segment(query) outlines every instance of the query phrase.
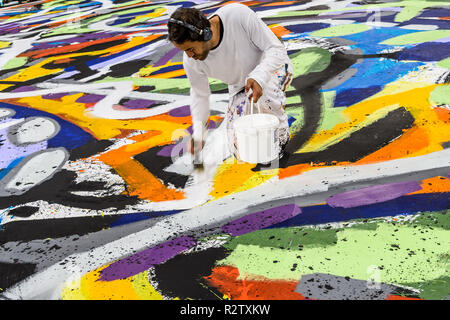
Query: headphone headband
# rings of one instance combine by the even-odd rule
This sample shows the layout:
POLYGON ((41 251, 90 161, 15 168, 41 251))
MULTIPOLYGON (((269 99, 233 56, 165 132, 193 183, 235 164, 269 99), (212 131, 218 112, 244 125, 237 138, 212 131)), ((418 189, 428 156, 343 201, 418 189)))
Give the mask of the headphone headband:
POLYGON ((212 34, 211 29, 207 28, 201 29, 194 26, 184 21, 179 20, 172 18, 170 18, 168 22, 170 23, 174 23, 189 29, 194 32, 200 35, 202 41, 207 41, 211 39, 212 38, 212 34))

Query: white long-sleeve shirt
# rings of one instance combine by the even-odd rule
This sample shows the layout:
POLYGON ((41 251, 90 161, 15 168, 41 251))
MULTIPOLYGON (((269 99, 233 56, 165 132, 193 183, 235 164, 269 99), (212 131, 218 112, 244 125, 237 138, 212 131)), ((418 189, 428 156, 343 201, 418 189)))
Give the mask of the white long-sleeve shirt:
POLYGON ((193 122, 194 135, 200 130, 199 123, 205 125, 210 115, 209 98, 211 93, 208 78, 214 78, 228 84, 230 97, 242 90, 245 86, 247 78, 252 78, 258 82, 262 88, 264 93, 265 85, 273 75, 275 71, 287 63, 291 65, 288 55, 284 46, 275 35, 257 15, 254 11, 244 5, 237 3, 233 3, 220 8, 210 16, 219 16, 223 25, 223 38, 218 46, 210 51, 206 59, 202 61, 189 58, 185 52, 183 58, 183 65, 191 86, 190 92, 191 102, 190 108, 193 122))

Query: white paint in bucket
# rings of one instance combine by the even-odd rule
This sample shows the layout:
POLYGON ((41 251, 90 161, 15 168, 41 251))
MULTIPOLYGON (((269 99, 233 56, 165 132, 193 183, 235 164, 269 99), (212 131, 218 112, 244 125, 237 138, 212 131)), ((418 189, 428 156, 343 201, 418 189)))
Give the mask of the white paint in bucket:
MULTIPOLYGON (((242 116, 235 120, 233 125, 235 132, 237 146, 237 150, 242 161, 250 163, 269 163, 279 156, 279 140, 277 130, 279 126, 279 119, 274 115, 261 113, 255 114, 251 114, 242 116)), ((253 112, 253 99, 250 109, 253 112)))

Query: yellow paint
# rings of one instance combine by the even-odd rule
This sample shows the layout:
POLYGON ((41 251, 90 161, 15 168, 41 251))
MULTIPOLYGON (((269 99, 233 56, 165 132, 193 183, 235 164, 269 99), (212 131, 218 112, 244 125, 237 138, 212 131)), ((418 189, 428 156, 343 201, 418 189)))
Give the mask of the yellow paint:
POLYGON ((134 19, 130 20, 127 24, 132 24, 136 22, 142 22, 141 20, 144 18, 150 19, 158 17, 163 15, 166 11, 166 9, 164 8, 158 8, 153 12, 143 15, 136 16, 134 19))
POLYGON ((90 300, 137 300, 140 298, 136 293, 133 287, 131 276, 130 278, 114 280, 115 281, 98 281, 100 271, 108 266, 104 266, 96 270, 90 272, 82 276, 80 285, 81 289, 81 295, 85 297, 85 299, 90 300))
POLYGON ((180 70, 176 70, 165 73, 153 75, 148 77, 149 78, 156 78, 165 79, 169 79, 185 75, 186 74, 184 69, 178 69, 180 70))
POLYGON ((146 271, 136 275, 131 278, 132 280, 132 284, 133 288, 140 299, 145 300, 163 300, 163 298, 161 294, 155 290, 153 286, 149 283, 149 276, 148 271, 146 271))
POLYGON ((418 84, 414 84, 400 80, 400 83, 394 83, 387 86, 384 90, 370 98, 355 104, 349 107, 343 111, 343 115, 349 119, 347 122, 336 125, 333 129, 321 131, 312 136, 308 143, 297 152, 317 151, 323 149, 347 136, 352 132, 376 120, 397 107, 403 107, 412 114, 415 120, 414 124, 418 127, 423 129, 429 140, 429 145, 418 152, 412 153, 408 156, 415 156, 437 151, 442 149, 441 143, 450 140, 450 128, 448 124, 440 120, 437 114, 433 110, 429 100, 430 93, 440 84, 425 85, 424 83, 418 84), (408 91, 407 84, 411 84, 408 91))
MULTIPOLYGON (((44 60, 39 63, 20 70, 19 72, 1 81, 23 82, 50 75, 56 74, 65 70, 63 68, 49 69, 44 68, 44 66, 56 60, 74 58, 80 56, 93 55, 91 56, 100 55, 103 57, 133 48, 134 47, 153 40, 160 36, 158 35, 152 35, 147 37, 139 36, 131 38, 127 43, 114 46, 104 50, 93 51, 91 52, 74 53, 56 54, 44 60)), ((0 91, 1 91, 12 86, 12 84, 0 84, 0 91)))
POLYGON ((254 172, 250 169, 255 168, 255 164, 243 163, 238 163, 233 157, 224 161, 218 168, 213 179, 214 181, 213 188, 209 194, 213 197, 211 201, 227 196, 233 193, 244 191, 252 188, 266 181, 276 175, 278 170, 272 170, 269 172, 254 172))
POLYGON ((140 76, 144 77, 149 76, 154 72, 156 72, 160 70, 161 69, 172 66, 181 65, 184 63, 180 62, 170 62, 169 60, 169 62, 163 65, 155 67, 153 66, 148 66, 140 69, 139 72, 139 76, 140 76))
POLYGON ((297 153, 321 151, 338 142, 348 137, 353 133, 369 125, 386 116, 390 112, 398 108, 398 105, 392 105, 374 111, 364 118, 354 119, 348 123, 342 124, 337 125, 333 130, 329 131, 322 131, 312 137, 306 146, 297 151, 297 153))
POLYGON ((162 295, 155 290, 148 280, 148 270, 125 279, 121 279, 112 281, 99 281, 99 272, 108 266, 104 266, 99 269, 90 272, 84 275, 80 278, 72 281, 66 282, 61 294, 62 300, 163 300, 162 295))
POLYGON ((85 104, 76 102, 77 99, 84 95, 80 93, 62 97, 60 100, 44 99, 39 96, 16 99, 12 99, 12 103, 16 103, 20 105, 47 112, 58 116, 74 124, 88 132, 98 139, 111 139, 121 134, 121 130, 153 130, 157 129, 161 131, 161 135, 153 140, 156 143, 167 143, 171 141, 172 132, 178 129, 185 129, 190 126, 190 122, 184 125, 179 123, 172 123, 168 121, 155 121, 150 118, 127 120, 106 119, 95 117, 86 112, 85 104))
POLYGON ((11 44, 11 42, 4 41, 0 41, 0 49, 2 49, 10 46, 11 44))

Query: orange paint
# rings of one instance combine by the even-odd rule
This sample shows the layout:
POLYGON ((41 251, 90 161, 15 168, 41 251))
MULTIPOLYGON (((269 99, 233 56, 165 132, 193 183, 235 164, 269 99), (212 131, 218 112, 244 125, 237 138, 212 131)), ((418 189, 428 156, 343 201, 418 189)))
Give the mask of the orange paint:
POLYGON ((433 193, 446 192, 450 192, 450 179, 446 178, 447 177, 437 176, 439 177, 435 177, 427 179, 422 180, 422 184, 421 185, 422 189, 418 191, 411 193, 410 194, 410 195, 414 194, 433 193))
POLYGON ((168 79, 177 77, 181 76, 186 75, 186 73, 184 69, 178 69, 180 70, 176 70, 164 73, 154 75, 146 76, 140 76, 143 78, 159 78, 168 79))
POLYGON ((221 266, 213 269, 211 275, 203 278, 212 286, 216 288, 222 293, 227 296, 232 300, 305 300, 304 296, 299 293, 295 292, 297 282, 293 282, 282 280, 272 280, 261 277, 261 280, 246 280, 244 279, 238 280, 239 275, 239 271, 237 268, 230 266, 221 266))
POLYGON ((270 28, 274 34, 278 37, 283 37, 281 36, 287 35, 291 33, 291 31, 287 30, 287 29, 280 25, 276 25, 276 26, 270 28))
POLYGON ((283 179, 289 177, 298 175, 306 171, 312 170, 313 168, 314 167, 309 164, 297 164, 299 165, 295 165, 285 168, 281 168, 278 175, 279 179, 283 179))
MULTIPOLYGON (((68 45, 60 47, 39 50, 26 52, 19 55, 18 57, 30 57, 34 59, 61 54, 66 54, 78 51, 85 48, 95 45, 126 39, 131 35, 137 32, 133 32, 115 36, 110 38, 94 40, 81 43, 68 45)), ((109 54, 117 52, 116 50, 125 49, 122 45, 109 48, 106 52, 109 54)), ((144 38, 144 42, 154 40, 162 35, 152 35, 144 38)), ((131 38, 130 42, 134 40, 131 38)))
POLYGON ((439 119, 444 122, 450 124, 450 110, 442 107, 435 107, 434 110, 436 113, 439 119))
POLYGON ((414 126, 406 131, 402 136, 384 147, 378 150, 356 162, 356 164, 365 164, 391 160, 408 157, 416 156, 426 154, 425 150, 429 143, 429 139, 427 133, 423 128, 414 126))
POLYGON ((267 4, 262 5, 262 7, 279 6, 286 6, 297 3, 296 1, 287 1, 285 2, 271 2, 267 4))
POLYGON ((151 200, 157 202, 162 201, 177 200, 184 199, 185 196, 183 192, 165 186, 163 182, 157 178, 141 164, 132 157, 144 152, 155 145, 156 140, 152 139, 159 136, 162 132, 160 131, 149 131, 143 134, 131 137, 136 143, 123 146, 117 149, 112 150, 94 158, 94 160, 98 160, 114 168, 117 173, 124 179, 128 186, 127 191, 130 196, 136 196, 141 199, 151 200))

